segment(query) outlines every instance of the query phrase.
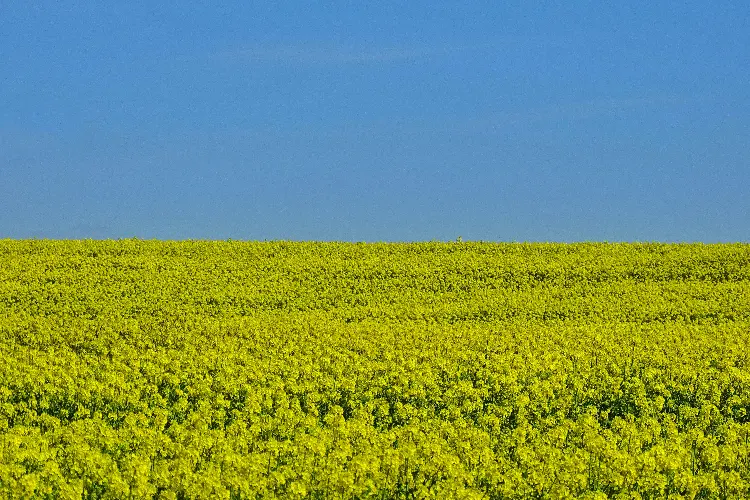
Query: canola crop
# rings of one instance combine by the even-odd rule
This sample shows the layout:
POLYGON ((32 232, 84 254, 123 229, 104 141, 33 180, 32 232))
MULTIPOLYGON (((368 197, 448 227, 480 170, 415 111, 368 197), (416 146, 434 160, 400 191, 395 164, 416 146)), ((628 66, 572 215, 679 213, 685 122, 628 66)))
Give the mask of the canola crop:
POLYGON ((561 499, 750 498, 750 244, 523 244, 474 242, 379 244, 295 242, 132 241, 0 240, 0 494, 4 498, 156 498, 171 499, 370 498, 561 499))

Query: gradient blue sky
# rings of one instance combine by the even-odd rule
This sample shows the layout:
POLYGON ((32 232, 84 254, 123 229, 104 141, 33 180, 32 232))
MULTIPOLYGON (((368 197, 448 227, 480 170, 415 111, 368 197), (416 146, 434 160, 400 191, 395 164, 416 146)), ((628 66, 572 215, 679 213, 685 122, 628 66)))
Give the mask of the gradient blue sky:
POLYGON ((0 3, 0 238, 113 238, 392 241, 443 240, 543 241, 750 241, 750 3, 741 1, 655 2, 398 2, 84 2, 7 0, 0 3))

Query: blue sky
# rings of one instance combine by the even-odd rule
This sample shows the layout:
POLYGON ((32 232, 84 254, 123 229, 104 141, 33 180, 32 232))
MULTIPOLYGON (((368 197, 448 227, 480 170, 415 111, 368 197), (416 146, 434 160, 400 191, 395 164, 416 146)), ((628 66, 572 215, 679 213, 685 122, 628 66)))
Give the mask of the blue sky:
POLYGON ((113 238, 390 241, 447 240, 534 241, 750 241, 750 4, 743 2, 484 2, 53 2, 7 1, 0 3, 0 238, 113 238))

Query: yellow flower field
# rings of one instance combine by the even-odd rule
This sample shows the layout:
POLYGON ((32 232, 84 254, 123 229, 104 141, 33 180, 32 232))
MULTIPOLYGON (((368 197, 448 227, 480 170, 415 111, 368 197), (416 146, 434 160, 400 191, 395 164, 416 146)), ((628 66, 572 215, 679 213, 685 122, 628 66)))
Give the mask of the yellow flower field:
POLYGON ((380 498, 514 499, 519 498, 750 498, 750 244, 665 244, 357 243, 120 240, 108 241, 0 240, 0 495, 4 498, 380 498))

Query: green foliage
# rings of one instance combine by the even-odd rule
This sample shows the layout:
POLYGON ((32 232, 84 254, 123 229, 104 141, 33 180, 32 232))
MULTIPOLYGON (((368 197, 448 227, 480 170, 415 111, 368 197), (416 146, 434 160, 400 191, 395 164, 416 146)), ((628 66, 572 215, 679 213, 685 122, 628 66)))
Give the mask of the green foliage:
POLYGON ((28 241, 0 240, 0 493, 6 498, 291 498, 646 499, 650 498, 750 498, 750 245, 413 243, 409 244, 363 244, 288 242, 28 241))

